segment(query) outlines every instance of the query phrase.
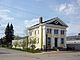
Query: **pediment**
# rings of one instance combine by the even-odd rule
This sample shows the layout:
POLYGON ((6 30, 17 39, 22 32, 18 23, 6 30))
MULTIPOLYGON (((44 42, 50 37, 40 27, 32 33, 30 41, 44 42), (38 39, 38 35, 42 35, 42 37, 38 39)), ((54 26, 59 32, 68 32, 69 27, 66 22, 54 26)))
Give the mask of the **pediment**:
POLYGON ((54 18, 56 19, 52 19, 46 22, 46 24, 50 24, 62 26, 68 27, 63 21, 58 18, 54 18))
POLYGON ((63 26, 59 21, 56 20, 48 23, 46 24, 49 24, 58 25, 63 26))

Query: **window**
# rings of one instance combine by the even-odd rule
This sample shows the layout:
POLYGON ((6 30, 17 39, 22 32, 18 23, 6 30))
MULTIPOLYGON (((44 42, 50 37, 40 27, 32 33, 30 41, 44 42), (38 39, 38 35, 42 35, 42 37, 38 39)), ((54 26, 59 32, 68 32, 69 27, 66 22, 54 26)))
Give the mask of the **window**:
POLYGON ((61 30, 61 34, 64 35, 64 30, 61 30))
POLYGON ((35 34, 36 36, 36 32, 35 30, 35 34))
POLYGON ((47 29, 47 33, 50 33, 51 35, 52 29, 47 29))
POLYGON ((38 33, 39 35, 39 31, 38 29, 38 33))
POLYGON ((64 44, 64 38, 61 38, 61 44, 64 44))
POLYGON ((56 29, 54 29, 54 34, 58 34, 58 30, 56 29))
POLYGON ((51 43, 51 38, 49 36, 47 41, 48 45, 52 44, 51 43))

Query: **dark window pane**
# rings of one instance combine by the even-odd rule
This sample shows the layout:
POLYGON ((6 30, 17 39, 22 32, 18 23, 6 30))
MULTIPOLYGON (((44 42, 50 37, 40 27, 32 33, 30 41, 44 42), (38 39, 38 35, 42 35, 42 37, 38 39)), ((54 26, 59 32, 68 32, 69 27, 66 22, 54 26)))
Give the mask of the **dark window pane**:
POLYGON ((48 45, 50 45, 51 41, 51 38, 49 36, 47 41, 48 45))
POLYGON ((61 38, 61 44, 64 44, 64 38, 61 38))
POLYGON ((64 34, 64 30, 61 30, 61 34, 65 35, 64 34))
POLYGON ((47 33, 51 33, 52 31, 52 29, 47 29, 47 33))
POLYGON ((56 28, 54 31, 54 34, 58 34, 58 30, 56 28))

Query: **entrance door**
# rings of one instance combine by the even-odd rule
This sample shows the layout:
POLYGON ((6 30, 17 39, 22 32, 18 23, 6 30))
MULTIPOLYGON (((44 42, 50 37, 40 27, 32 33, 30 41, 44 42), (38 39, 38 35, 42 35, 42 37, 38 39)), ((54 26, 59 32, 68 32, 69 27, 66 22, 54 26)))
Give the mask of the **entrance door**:
POLYGON ((57 46, 58 40, 58 38, 55 38, 55 47, 59 47, 57 46))

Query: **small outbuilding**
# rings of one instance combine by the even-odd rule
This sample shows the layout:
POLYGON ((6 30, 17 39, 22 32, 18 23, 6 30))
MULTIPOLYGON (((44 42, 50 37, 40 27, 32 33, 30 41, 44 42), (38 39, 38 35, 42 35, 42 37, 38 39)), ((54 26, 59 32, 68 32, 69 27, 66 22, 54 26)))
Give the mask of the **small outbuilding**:
POLYGON ((80 32, 78 35, 74 36, 68 36, 67 39, 66 43, 67 45, 67 49, 70 50, 79 50, 80 52, 80 32))

